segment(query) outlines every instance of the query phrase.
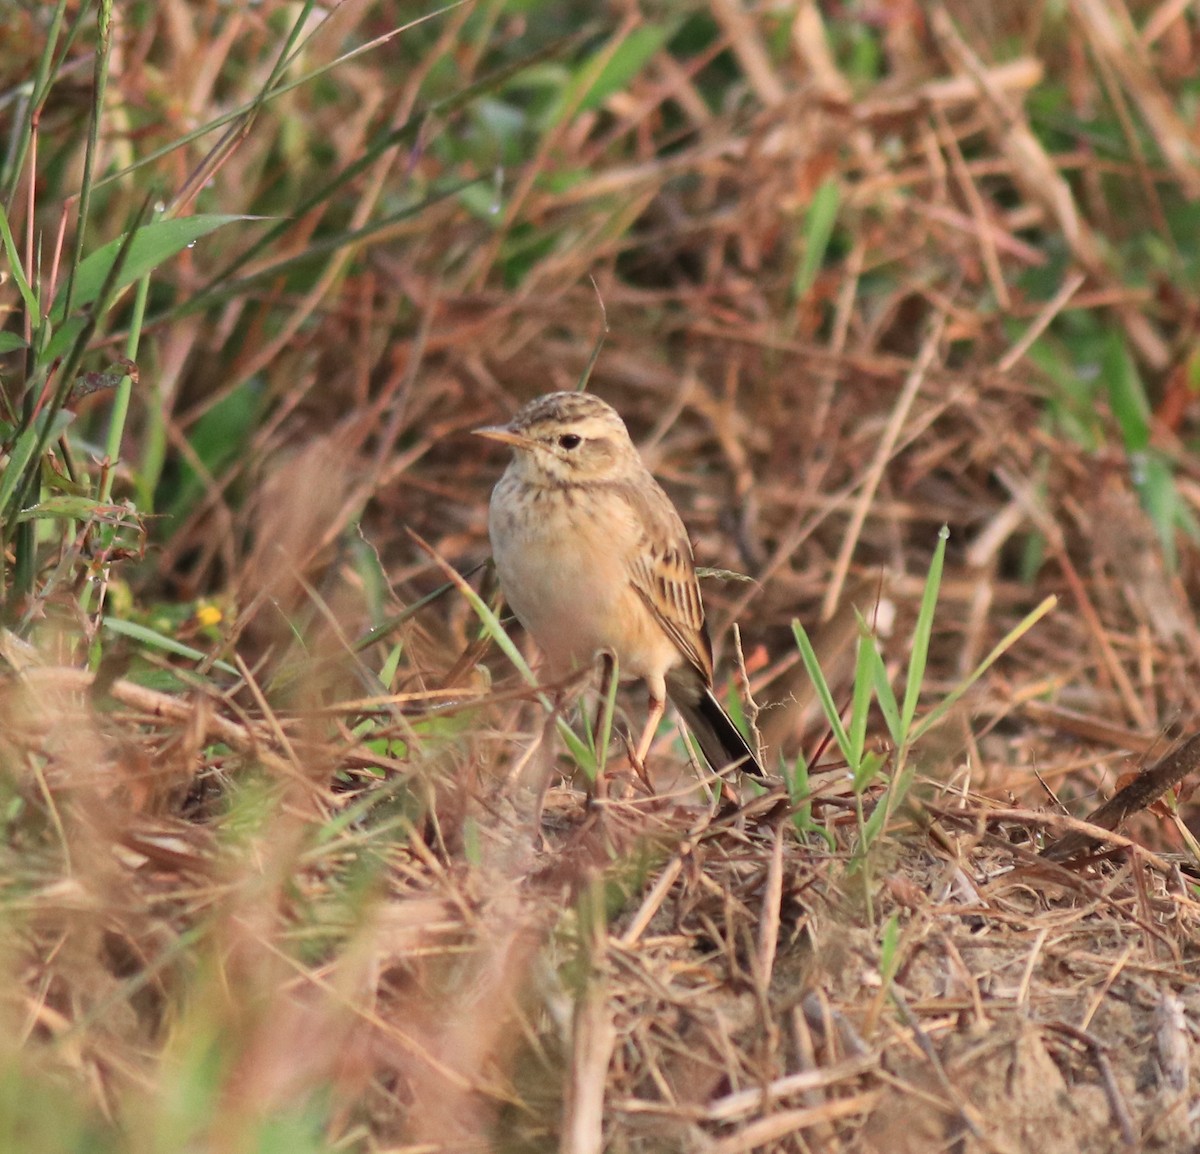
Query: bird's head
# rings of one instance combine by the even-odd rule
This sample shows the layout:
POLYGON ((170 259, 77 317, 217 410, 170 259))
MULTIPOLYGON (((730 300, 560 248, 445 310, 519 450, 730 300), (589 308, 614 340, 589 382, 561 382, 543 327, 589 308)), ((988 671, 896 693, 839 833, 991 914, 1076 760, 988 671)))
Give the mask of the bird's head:
POLYGON ((472 431, 477 435, 509 445, 514 451, 514 467, 527 483, 547 486, 572 485, 590 481, 598 482, 619 481, 642 467, 637 451, 620 416, 610 405, 589 393, 564 391, 541 396, 523 406, 506 425, 485 427, 472 431))

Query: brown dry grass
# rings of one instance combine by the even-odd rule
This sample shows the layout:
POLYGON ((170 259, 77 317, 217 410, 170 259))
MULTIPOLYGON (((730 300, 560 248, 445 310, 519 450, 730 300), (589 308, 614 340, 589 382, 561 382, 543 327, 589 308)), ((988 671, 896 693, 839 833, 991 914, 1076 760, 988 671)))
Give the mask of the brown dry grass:
MULTIPOLYGON (((1182 5, 1075 0, 1064 8, 921 4, 759 6, 712 0, 703 48, 664 50, 596 108, 580 95, 527 139, 490 218, 449 195, 329 254, 319 238, 375 224, 451 177, 491 176, 476 120, 454 107, 382 152, 340 195, 308 207, 206 307, 151 327, 141 378, 155 380, 169 467, 200 478, 128 578, 140 603, 215 597, 226 613, 214 652, 243 676, 152 684, 144 666, 85 669, 85 619, 69 581, 43 585, 29 647, 7 636, 0 748, 7 776, 4 1082, 16 1118, 37 1114, 41 1148, 662 1151, 1181 1151, 1197 1144, 1197 900, 1182 818, 1140 815, 1110 856, 1056 865, 1035 852, 1177 737, 1197 715, 1196 542, 1180 530, 1171 569, 1104 390, 1070 394, 1037 338, 1065 347, 1088 325, 1115 333, 1149 385, 1153 437, 1187 515, 1200 505, 1190 375, 1197 295, 1176 241, 1174 280, 1129 255, 1144 234, 1162 239, 1200 187, 1190 108, 1198 61, 1195 19, 1182 5), (502 658, 478 653, 478 619, 454 592, 402 621, 396 674, 380 686, 385 643, 359 651, 353 639, 442 584, 445 573, 411 534, 464 572, 486 557, 485 499, 502 463, 465 435, 538 393, 580 381, 603 323, 608 334, 588 386, 617 405, 690 526, 699 561, 754 577, 705 587, 715 638, 729 657, 734 622, 772 765, 821 751, 812 818, 830 837, 798 836, 781 788, 728 813, 702 793, 672 740, 655 751, 658 795, 588 805, 578 781, 551 790, 539 845, 509 775, 541 730, 541 713, 502 658), (1060 607, 1002 659, 916 751, 917 780, 883 841, 861 858, 852 798, 792 642, 792 619, 808 623, 838 701, 849 698, 857 608, 875 622, 899 678, 939 526, 952 528, 924 697, 937 702, 1047 593, 1060 607), (810 236, 805 214, 827 177, 841 190, 836 243, 803 293, 792 288, 810 236), (1051 89, 1082 123, 1098 107, 1117 139, 1053 149, 1031 106, 1051 89), (195 431, 249 381, 256 404, 233 457, 203 457, 195 431), (850 72, 847 27, 871 37, 888 64, 869 80, 850 72), (275 263, 307 253, 299 280, 275 263)), ((197 196, 203 210, 285 213, 414 111, 550 35, 500 6, 457 9, 337 69, 337 89, 302 88, 267 108, 197 196)), ((277 47, 271 5, 225 16, 172 0, 120 41, 113 73, 130 129, 107 142, 119 162, 181 135, 198 109, 248 100, 277 47)), ((310 50, 309 66, 398 23, 388 5, 343 4, 310 50)), ((573 67, 584 76, 657 16, 626 7, 601 17, 573 67)), ((174 271, 185 300, 249 243, 219 232, 174 271)), ((200 143, 158 165, 173 190, 202 168, 200 143)), ((121 480, 132 491, 147 470, 145 414, 121 480)), ((119 181, 102 208, 115 221, 139 198, 119 181)), ((62 130, 71 107, 51 107, 44 132, 62 130)), ((15 1124, 4 1148, 34 1148, 15 1124)))

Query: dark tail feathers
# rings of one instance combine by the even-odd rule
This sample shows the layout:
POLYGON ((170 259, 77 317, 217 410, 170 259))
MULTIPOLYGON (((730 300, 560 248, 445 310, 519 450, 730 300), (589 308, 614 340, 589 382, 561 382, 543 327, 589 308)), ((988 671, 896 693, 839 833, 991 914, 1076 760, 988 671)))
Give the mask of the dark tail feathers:
POLYGON ((710 767, 715 772, 735 763, 742 772, 748 772, 760 777, 764 776, 764 772, 749 744, 709 689, 703 688, 697 701, 686 700, 683 693, 673 696, 673 700, 697 741, 710 767))

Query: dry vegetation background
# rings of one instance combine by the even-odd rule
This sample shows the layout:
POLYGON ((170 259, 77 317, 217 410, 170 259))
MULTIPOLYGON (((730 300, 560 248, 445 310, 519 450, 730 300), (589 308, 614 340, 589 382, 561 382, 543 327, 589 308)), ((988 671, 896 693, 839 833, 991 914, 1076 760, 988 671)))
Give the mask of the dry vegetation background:
MULTIPOLYGON (((1200 650, 1191 608, 1200 554, 1197 304, 1200 287, 1200 14, 1189 0, 548 2, 229 4, 160 0, 109 5, 35 1, 0 8, 0 200, 6 220, 0 344, 5 626, 0 664, 0 1151, 280 1151, 1186 1151, 1199 1141, 1196 855, 1185 792, 1134 818, 1109 854, 1038 856, 1038 850, 1196 727, 1200 650), (537 845, 508 782, 542 729, 542 710, 459 587, 429 596, 488 557, 484 508, 504 459, 466 434, 541 392, 578 385, 602 336, 589 387, 616 405, 690 526, 700 563, 751 576, 705 583, 715 639, 781 783, 721 808, 669 728, 654 753, 657 793, 586 804, 587 753, 562 755, 537 845), (857 647, 860 611, 898 695, 938 721, 900 744, 857 647), (865 721, 850 768, 800 659, 792 621, 807 627, 836 705, 865 721), (943 524, 950 528, 932 633, 923 641, 918 615, 943 524), (993 648, 1051 593, 1058 605, 972 679, 993 648), (154 239, 143 252, 114 243, 138 221, 154 239)), ((620 699, 636 726, 641 694, 620 699)))

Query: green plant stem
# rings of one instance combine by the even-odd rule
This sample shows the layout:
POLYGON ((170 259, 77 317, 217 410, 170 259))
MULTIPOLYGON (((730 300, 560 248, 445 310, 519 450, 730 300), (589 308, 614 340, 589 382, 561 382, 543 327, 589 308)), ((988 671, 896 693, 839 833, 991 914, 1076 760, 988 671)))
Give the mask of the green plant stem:
POLYGON ((6 608, 13 609, 18 608, 26 596, 32 591, 35 573, 34 558, 36 547, 36 525, 32 522, 25 522, 18 527, 14 540, 14 550, 15 562, 13 571, 12 590, 14 596, 9 602, 6 608))
MULTIPOLYGON (((132 378, 127 372, 122 377, 116 389, 106 445, 107 468, 103 469, 101 484, 97 499, 102 505, 111 502, 112 490, 131 398, 132 378)), ((136 361, 148 294, 150 277, 148 273, 139 280, 135 296, 133 313, 126 348, 126 357, 131 361, 136 361)), ((82 613, 86 618, 91 612, 93 592, 107 579, 108 566, 106 564, 83 589, 80 599, 82 613)), ((115 525, 106 525, 100 531, 101 545, 99 553, 104 556, 118 531, 115 525)))
MULTIPOLYGON (((11 598, 7 597, 8 586, 6 582, 6 608, 10 610, 21 606, 26 597, 32 592, 36 570, 35 559, 37 526, 32 521, 20 525, 16 530, 13 541, 14 566, 11 598)), ((36 356, 32 345, 25 351, 25 379, 27 384, 22 401, 22 421, 27 428, 35 420, 37 391, 30 383, 35 374, 36 356)), ((40 467, 36 463, 21 483, 17 497, 17 509, 28 503, 30 496, 36 494, 40 476, 40 467)), ((14 467, 10 459, 9 468, 14 467)))
MULTIPOLYGON (((98 499, 102 504, 110 501, 116 463, 119 459, 132 391, 132 377, 128 374, 124 374, 116 389, 106 445, 106 456, 110 467, 105 470, 98 499)), ((140 279, 137 287, 125 355, 131 362, 136 362, 140 344, 140 336, 145 314, 150 278, 148 273, 140 279)))
POLYGON ((98 17, 98 39, 94 78, 94 87, 85 154, 73 258, 65 291, 63 315, 68 316, 71 310, 76 274, 83 256, 101 122, 108 79, 111 41, 112 0, 101 0, 98 17))
POLYGON ((7 467, 0 477, 0 532, 7 543, 23 523, 16 518, 25 494, 40 474, 42 456, 52 438, 54 421, 69 397, 79 366, 103 315, 110 305, 134 238, 144 222, 149 202, 144 202, 125 236, 96 298, 94 306, 66 356, 56 370, 58 378, 53 395, 43 407, 37 422, 31 421, 20 431, 7 467), (16 473, 14 459, 19 453, 22 463, 16 473))
POLYGON ((140 464, 135 480, 135 499, 139 510, 148 517, 155 513, 155 500, 166 459, 168 443, 163 395, 158 382, 149 385, 143 384, 146 394, 147 419, 142 439, 143 447, 140 464))

